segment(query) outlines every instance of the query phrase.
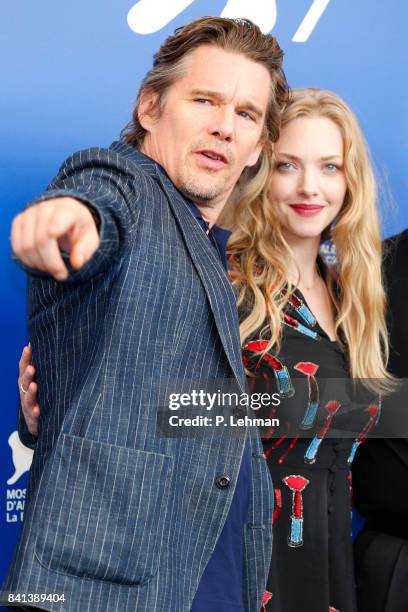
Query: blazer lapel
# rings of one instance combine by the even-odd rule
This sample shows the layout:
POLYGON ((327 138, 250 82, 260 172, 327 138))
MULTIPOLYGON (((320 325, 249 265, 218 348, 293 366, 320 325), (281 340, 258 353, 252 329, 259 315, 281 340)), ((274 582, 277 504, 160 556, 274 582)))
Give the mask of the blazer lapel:
POLYGON ((158 168, 158 175, 183 236, 186 246, 207 294, 221 340, 225 351, 235 375, 239 382, 243 385, 244 375, 240 346, 239 325, 235 294, 217 252, 211 244, 207 236, 194 217, 191 211, 164 171, 158 168))
POLYGON ((118 142, 113 145, 114 150, 123 155, 131 158, 149 174, 160 181, 180 229, 188 251, 202 282, 208 298, 222 344, 233 371, 243 391, 245 387, 245 378, 240 347, 239 326, 235 295, 232 286, 216 252, 181 195, 174 186, 163 169, 153 160, 123 142, 118 142))

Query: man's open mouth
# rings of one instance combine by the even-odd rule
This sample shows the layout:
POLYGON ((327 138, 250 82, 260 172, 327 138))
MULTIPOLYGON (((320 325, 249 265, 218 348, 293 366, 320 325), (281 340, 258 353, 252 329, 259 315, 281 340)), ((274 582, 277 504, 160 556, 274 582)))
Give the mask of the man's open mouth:
POLYGON ((196 153, 198 153, 208 158, 216 161, 220 161, 226 164, 228 161, 226 157, 221 153, 211 150, 201 150, 196 153))

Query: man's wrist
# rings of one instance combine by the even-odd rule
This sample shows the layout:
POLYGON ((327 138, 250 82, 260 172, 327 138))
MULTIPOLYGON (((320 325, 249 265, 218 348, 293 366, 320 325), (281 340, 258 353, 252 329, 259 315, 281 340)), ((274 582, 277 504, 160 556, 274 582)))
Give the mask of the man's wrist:
POLYGON ((90 212, 92 216, 96 226, 98 233, 100 233, 101 222, 101 218, 99 212, 93 207, 88 204, 87 205, 88 209, 90 212))

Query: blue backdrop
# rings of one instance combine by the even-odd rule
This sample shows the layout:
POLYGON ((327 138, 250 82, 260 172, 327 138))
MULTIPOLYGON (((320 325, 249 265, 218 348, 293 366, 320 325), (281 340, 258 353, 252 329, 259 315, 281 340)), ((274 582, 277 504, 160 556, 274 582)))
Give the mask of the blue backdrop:
POLYGON ((1 146, 0 150, 1 218, 1 296, 2 320, 1 383, 3 412, 0 443, 0 581, 5 573, 23 517, 26 479, 32 453, 19 445, 16 435, 17 363, 25 339, 25 278, 10 259, 9 235, 11 219, 33 196, 44 189, 64 158, 75 150, 95 145, 109 145, 130 118, 131 109, 141 78, 151 65, 152 54, 174 29, 202 15, 242 16, 252 18, 266 32, 273 31, 285 51, 285 69, 291 86, 317 86, 331 89, 343 96, 357 114, 371 148, 378 175, 385 237, 408 226, 408 210, 405 206, 407 180, 408 112, 408 53, 406 29, 408 5, 404 0, 258 0, 126 0, 97 0, 61 2, 21 0, 2 4, 0 24, 0 55, 2 82, 0 100, 1 146))

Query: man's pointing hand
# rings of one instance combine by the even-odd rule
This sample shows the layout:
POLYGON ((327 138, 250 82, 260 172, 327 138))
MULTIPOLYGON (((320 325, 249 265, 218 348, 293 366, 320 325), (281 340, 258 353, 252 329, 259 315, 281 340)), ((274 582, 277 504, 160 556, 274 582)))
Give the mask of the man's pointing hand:
POLYGON ((69 254, 70 263, 74 269, 80 269, 85 263, 89 261, 99 246, 100 241, 95 219, 87 206, 72 197, 59 197, 41 202, 28 208, 17 216, 13 221, 11 237, 13 252, 26 266, 47 272, 60 282, 68 277, 68 272, 61 255, 61 249, 69 254))

